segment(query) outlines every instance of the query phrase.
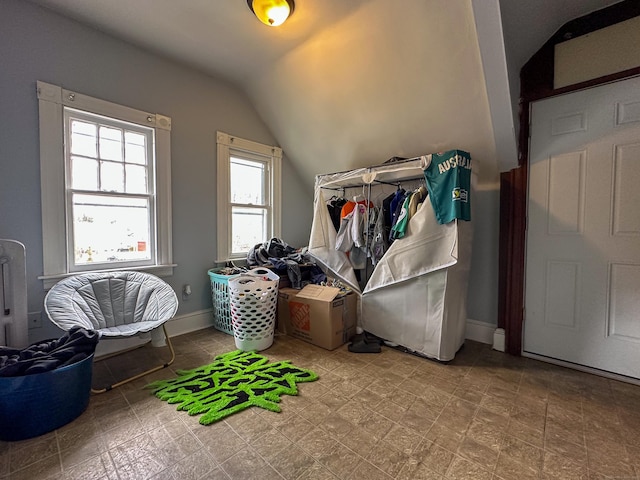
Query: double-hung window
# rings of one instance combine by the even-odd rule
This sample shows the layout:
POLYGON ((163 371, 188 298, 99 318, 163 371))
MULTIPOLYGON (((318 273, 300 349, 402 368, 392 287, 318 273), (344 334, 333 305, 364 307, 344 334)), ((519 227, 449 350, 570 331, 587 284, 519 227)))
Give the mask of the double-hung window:
POLYGON ((164 275, 171 273, 171 247, 170 170, 169 144, 170 118, 139 111, 38 82, 38 93, 40 112, 41 173, 45 287, 55 283, 60 277, 78 272, 117 269, 141 269, 164 275))
POLYGON ((231 259, 239 259, 246 258, 248 251, 255 245, 266 241, 271 238, 280 236, 280 173, 282 152, 280 148, 262 144, 217 132, 217 148, 218 160, 217 165, 218 211, 218 242, 217 261, 222 262, 231 259))

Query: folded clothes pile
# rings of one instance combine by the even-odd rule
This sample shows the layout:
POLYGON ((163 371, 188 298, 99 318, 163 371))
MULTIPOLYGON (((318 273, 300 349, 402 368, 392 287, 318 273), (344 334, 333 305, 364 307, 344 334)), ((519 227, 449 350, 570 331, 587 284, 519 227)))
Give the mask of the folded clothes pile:
POLYGON ((291 288, 301 289, 305 284, 301 267, 302 266, 309 268, 308 275, 309 279, 306 283, 314 283, 318 284, 326 280, 326 276, 319 267, 316 267, 313 260, 309 255, 306 247, 298 249, 290 246, 285 242, 278 238, 273 238, 267 242, 255 245, 249 252, 247 256, 247 262, 250 267, 261 266, 267 266, 271 267, 278 273, 286 274, 290 282, 291 288))
POLYGON ((12 377, 42 373, 76 363, 93 354, 99 339, 98 332, 78 327, 73 327, 60 338, 35 343, 22 350, 0 346, 0 377, 12 377))

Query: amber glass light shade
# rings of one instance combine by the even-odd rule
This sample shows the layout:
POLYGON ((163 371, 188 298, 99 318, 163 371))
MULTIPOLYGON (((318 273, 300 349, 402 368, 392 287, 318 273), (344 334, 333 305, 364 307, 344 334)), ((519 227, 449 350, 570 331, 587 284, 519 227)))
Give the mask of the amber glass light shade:
POLYGON ((294 4, 293 0, 247 0, 248 6, 260 21, 266 25, 271 26, 278 26, 285 22, 288 17, 293 13, 294 8, 294 4))

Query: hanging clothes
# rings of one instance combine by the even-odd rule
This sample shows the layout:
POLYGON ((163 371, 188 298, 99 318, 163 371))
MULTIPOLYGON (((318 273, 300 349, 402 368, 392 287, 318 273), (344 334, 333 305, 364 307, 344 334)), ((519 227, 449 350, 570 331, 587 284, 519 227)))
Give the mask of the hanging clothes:
POLYGON ((339 230, 341 217, 341 212, 342 208, 347 201, 345 198, 333 196, 327 203, 327 208, 332 222, 335 228, 336 232, 339 230))
POLYGON ((406 190, 399 188, 394 194, 394 196, 390 202, 390 210, 391 214, 390 215, 389 229, 390 231, 397 219, 397 215, 399 214, 399 210, 398 210, 401 206, 406 194, 406 190))
POLYGON ((404 237, 406 232, 407 226, 410 218, 409 215, 409 205, 414 194, 409 192, 406 196, 404 201, 401 206, 400 211, 395 223, 392 228, 391 235, 394 240, 404 237))
POLYGON ((344 216, 341 221, 340 228, 336 237, 336 242, 335 249, 347 253, 350 261, 355 270, 360 270, 366 268, 367 250, 364 234, 364 227, 367 207, 361 202, 347 202, 353 204, 353 209, 344 216))
POLYGON ((365 222, 366 208, 364 204, 358 202, 355 206, 352 213, 353 217, 351 222, 351 226, 353 242, 353 246, 349 253, 349 257, 354 269, 359 270, 366 268, 366 261, 367 257, 366 252, 366 245, 363 231, 365 222))
POLYGON ((377 264, 387 251, 388 247, 387 239, 388 235, 385 228, 385 223, 384 212, 381 208, 378 212, 374 226, 372 242, 370 250, 370 256, 374 267, 377 264))
POLYGON ((421 186, 414 191, 409 204, 409 220, 416 213, 419 207, 427 196, 427 190, 425 186, 421 186))
POLYGON ((400 220, 404 203, 408 196, 410 196, 410 192, 407 192, 403 189, 397 191, 394 199, 391 204, 392 208, 395 202, 396 204, 392 218, 391 228, 388 239, 390 244, 397 238, 395 233, 396 227, 397 222, 400 220))
POLYGON ((382 204, 382 212, 381 212, 385 243, 389 237, 390 232, 392 225, 392 216, 393 212, 391 208, 391 201, 395 198, 396 192, 394 192, 383 199, 382 204))
POLYGON ((375 205, 370 201, 365 200, 367 199, 357 199, 359 196, 355 196, 353 202, 352 200, 346 201, 342 207, 341 212, 341 218, 343 218, 354 210, 356 204, 364 205, 369 207, 367 208, 371 208, 375 205))

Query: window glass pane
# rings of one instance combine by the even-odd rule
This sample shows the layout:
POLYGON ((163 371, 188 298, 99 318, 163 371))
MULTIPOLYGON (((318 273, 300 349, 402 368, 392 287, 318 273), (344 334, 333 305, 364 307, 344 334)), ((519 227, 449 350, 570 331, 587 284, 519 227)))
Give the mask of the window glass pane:
POLYGON ((144 135, 134 132, 127 131, 125 134, 125 161, 128 163, 134 163, 144 165, 146 165, 146 138, 144 135))
POLYGON ((246 252, 253 246, 266 240, 267 232, 267 210, 263 208, 248 208, 232 207, 232 253, 242 252, 246 252))
POLYGON ((71 157, 72 167, 72 188, 86 190, 98 190, 98 162, 93 159, 89 159, 81 157, 71 157))
POLYGON ((147 171, 146 167, 135 165, 125 165, 126 173, 126 193, 147 193, 147 171))
POLYGON ((261 162, 252 161, 231 157, 230 168, 230 185, 231 203, 238 203, 260 205, 264 205, 265 201, 264 182, 265 168, 265 164, 261 162))
POLYGON ((105 160, 122 161, 122 130, 104 126, 100 126, 99 132, 100 158, 105 160))
POLYGON ((100 178, 101 188, 102 191, 111 192, 120 192, 124 191, 124 178, 123 165, 118 163, 108 162, 101 162, 100 178))
POLYGON ((96 144, 96 125, 91 123, 84 122, 77 120, 71 120, 71 154, 80 155, 95 158, 97 157, 96 144))
POLYGON ((124 261, 150 260, 150 227, 149 223, 150 211, 147 199, 135 199, 119 197, 93 195, 73 194, 74 261, 76 265, 83 265, 91 263, 104 263, 124 261))

